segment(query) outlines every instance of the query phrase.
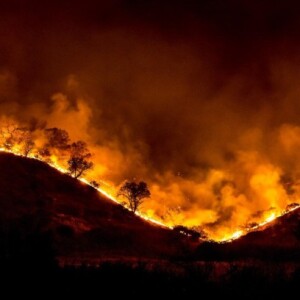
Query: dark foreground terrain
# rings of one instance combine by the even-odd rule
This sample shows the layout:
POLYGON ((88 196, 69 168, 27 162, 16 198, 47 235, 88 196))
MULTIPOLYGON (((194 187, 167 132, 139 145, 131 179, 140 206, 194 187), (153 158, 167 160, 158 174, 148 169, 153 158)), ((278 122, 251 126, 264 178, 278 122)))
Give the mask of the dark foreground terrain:
POLYGON ((259 299, 297 294, 300 281, 300 258, 299 254, 300 226, 299 209, 277 220, 265 228, 228 244, 220 244, 196 241, 174 231, 149 224, 99 194, 93 189, 66 175, 60 173, 41 162, 0 153, 0 270, 1 274, 0 289, 12 297, 17 294, 23 296, 27 295, 40 298, 57 297, 106 298, 104 295, 155 298, 162 296, 175 297, 191 296, 199 298, 212 296, 250 299, 259 299))
POLYGON ((216 297, 229 297, 233 299, 261 299, 265 298, 269 299, 287 296, 294 296, 298 294, 300 278, 300 266, 292 264, 272 264, 260 262, 200 262, 196 263, 170 262, 161 262, 142 261, 133 263, 119 262, 106 262, 97 267, 93 266, 69 267, 59 268, 55 265, 51 266, 44 263, 41 267, 33 264, 24 267, 10 265, 8 269, 2 269, 1 292, 8 292, 11 299, 15 296, 29 296, 33 298, 63 297, 88 299, 101 298, 107 299, 107 294, 111 297, 151 298, 164 297, 195 297, 199 298, 216 297))

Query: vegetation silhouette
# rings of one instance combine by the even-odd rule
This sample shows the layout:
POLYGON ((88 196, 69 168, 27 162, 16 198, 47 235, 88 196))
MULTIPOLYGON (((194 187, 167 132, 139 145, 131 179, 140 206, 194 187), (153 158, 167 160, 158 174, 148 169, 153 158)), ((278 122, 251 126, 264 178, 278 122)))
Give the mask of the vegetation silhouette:
POLYGON ((151 194, 146 183, 142 181, 138 183, 134 181, 126 181, 121 187, 118 192, 118 196, 122 196, 126 198, 129 204, 129 207, 131 211, 135 213, 141 205, 143 203, 144 199, 150 197, 151 194))

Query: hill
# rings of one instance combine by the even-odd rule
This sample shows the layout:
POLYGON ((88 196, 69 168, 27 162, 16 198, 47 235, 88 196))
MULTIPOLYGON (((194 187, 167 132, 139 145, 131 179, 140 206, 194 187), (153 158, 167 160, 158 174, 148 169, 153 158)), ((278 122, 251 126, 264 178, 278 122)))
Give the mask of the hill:
POLYGON ((265 260, 288 261, 300 261, 300 255, 299 251, 300 247, 300 206, 298 208, 278 218, 256 231, 250 232, 238 239, 231 242, 219 244, 215 243, 204 243, 199 246, 197 250, 197 258, 225 260, 251 259, 250 258, 265 260))
POLYGON ((135 297, 147 293, 151 298, 158 295, 177 296, 193 296, 200 292, 213 296, 250 299, 282 294, 286 297, 288 291, 292 293, 298 290, 300 271, 298 250, 300 246, 300 208, 278 219, 271 224, 230 243, 194 242, 176 231, 159 227, 145 221, 98 193, 95 189, 36 160, 0 152, 0 267, 3 280, 2 289, 12 295, 19 292, 26 295, 39 297, 47 295, 55 298, 58 294, 70 297, 89 296, 104 294, 135 297), (276 264, 264 261, 276 259, 276 264), (58 268, 57 259, 60 264, 63 268, 58 268))
POLYGON ((85 261, 97 263, 107 260, 129 260, 138 258, 160 259, 180 256, 188 250, 189 245, 182 235, 172 231, 149 223, 108 199, 89 186, 69 176, 62 173, 42 162, 33 159, 21 157, 6 153, 0 153, 0 213, 2 256, 9 257, 18 249, 28 248, 27 242, 33 239, 38 234, 43 236, 47 235, 51 241, 51 247, 62 264, 80 264, 85 261))

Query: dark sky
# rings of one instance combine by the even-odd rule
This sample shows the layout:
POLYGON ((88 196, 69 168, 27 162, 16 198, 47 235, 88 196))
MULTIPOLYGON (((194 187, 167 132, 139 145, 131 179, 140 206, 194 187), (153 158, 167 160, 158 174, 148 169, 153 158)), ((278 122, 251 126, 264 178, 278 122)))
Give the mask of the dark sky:
POLYGON ((5 1, 0 4, 0 62, 3 80, 2 102, 12 100, 22 105, 40 102, 50 105, 52 95, 58 92, 65 93, 71 100, 83 94, 93 109, 93 126, 104 125, 109 135, 117 135, 118 139, 138 140, 144 143, 152 162, 162 168, 173 164, 173 159, 183 167, 187 167, 210 164, 220 158, 209 158, 212 148, 222 148, 222 158, 226 156, 228 145, 224 146, 224 140, 236 139, 236 132, 258 123, 262 126, 272 127, 285 122, 298 120, 298 105, 296 99, 290 97, 291 109, 281 113, 287 93, 292 93, 298 72, 300 27, 299 6, 295 1, 98 1, 53 1, 46 3, 38 1, 5 1), (67 90, 66 83, 71 75, 81 84, 76 91, 67 90), (119 127, 123 125, 128 127, 126 137, 121 136, 119 127), (200 149, 201 157, 195 155, 200 149))
MULTIPOLYGON (((109 164, 107 176, 117 184, 125 178, 136 176, 163 186, 175 181, 172 174, 181 174, 186 182, 177 182, 181 206, 216 210, 224 220, 221 210, 232 212, 232 207, 226 202, 199 199, 194 185, 207 179, 212 170, 219 169, 231 173, 226 180, 235 181, 236 193, 244 193, 247 201, 253 196, 253 187, 249 182, 254 169, 246 165, 240 154, 258 153, 254 161, 267 162, 285 172, 299 172, 294 163, 297 158, 293 147, 298 147, 300 104, 300 4, 296 1, 246 1, 230 0, 185 1, 181 0, 149 1, 91 1, 15 1, 0 2, 0 92, 1 110, 3 114, 13 114, 22 119, 31 115, 48 121, 60 118, 58 126, 63 126, 64 118, 53 111, 58 107, 72 117, 76 110, 85 121, 81 128, 78 122, 73 122, 74 134, 81 132, 98 146, 108 148, 102 153, 106 160, 116 162, 113 166, 109 164), (53 95, 58 93, 67 99, 68 104, 62 108, 53 99, 53 95), (285 137, 289 135, 296 142, 291 144, 285 137), (86 106, 79 104, 81 98, 86 106)), ((69 123, 73 120, 66 117, 69 123)))
MULTIPOLYGON (((279 56, 283 59, 294 59, 299 49, 299 5, 294 1, 171 1, 88 1, 52 1, 46 4, 39 1, 4 1, 0 5, 1 15, 1 65, 17 68, 19 75, 19 91, 27 96, 33 89, 42 89, 37 81, 53 81, 55 87, 64 76, 70 73, 80 72, 95 60, 99 61, 102 53, 95 57, 98 51, 108 55, 114 47, 111 59, 126 61, 135 69, 137 62, 129 55, 135 55, 134 51, 141 52, 146 50, 135 48, 145 46, 149 51, 146 58, 153 64, 163 56, 158 47, 167 48, 170 56, 174 55, 174 60, 178 59, 190 61, 195 60, 195 70, 199 63, 206 64, 207 71, 211 73, 210 88, 214 90, 225 84, 229 76, 240 75, 259 78, 255 83, 262 89, 268 89, 270 84, 268 76, 271 56, 279 56), (109 41, 102 42, 103 35, 108 35, 109 41), (184 53, 184 46, 193 53, 184 53), (175 57, 179 51, 182 57, 175 57)), ((199 80, 195 74, 195 81, 199 80)))

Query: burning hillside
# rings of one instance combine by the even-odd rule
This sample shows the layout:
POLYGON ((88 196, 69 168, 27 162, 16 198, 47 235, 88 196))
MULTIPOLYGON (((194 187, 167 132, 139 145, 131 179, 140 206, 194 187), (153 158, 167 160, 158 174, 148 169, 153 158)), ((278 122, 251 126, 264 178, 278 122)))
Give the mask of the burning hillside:
MULTIPOLYGON (((0 245, 1 270, 4 280, 4 291, 14 295, 17 286, 21 288, 22 295, 41 295, 46 292, 51 295, 93 296, 98 294, 100 281, 100 293, 111 291, 111 281, 119 286, 123 295, 141 295, 150 287, 150 294, 154 297, 158 294, 192 296, 199 290, 199 284, 204 292, 220 297, 224 295, 239 299, 246 291, 250 298, 270 295, 270 285, 274 295, 278 294, 278 290, 294 292, 298 288, 299 260, 299 209, 278 219, 275 224, 251 237, 249 235, 232 243, 223 244, 199 242, 186 237, 173 230, 164 229, 159 226, 153 226, 102 196, 89 186, 35 159, 17 156, 10 153, 0 153, 0 245), (240 262, 239 258, 261 258, 260 262, 249 260, 240 262), (60 263, 60 268, 53 266, 53 254, 60 263), (276 268, 268 262, 276 258, 276 268), (215 261, 229 257, 230 261, 215 261)), ((112 294, 119 297, 119 289, 112 294)))
MULTIPOLYGON (((300 6, 292 1, 283 1, 274 5, 273 1, 188 1, 125 1, 75 1, 67 6, 54 1, 41 5, 36 0, 3 2, 0 11, 0 78, 1 148, 42 160, 64 170, 73 165, 73 172, 81 163, 80 178, 99 183, 101 190, 115 198, 124 180, 146 181, 152 195, 139 208, 140 214, 171 227, 181 225, 200 232, 204 231, 212 239, 220 241, 240 236, 250 228, 282 215, 292 203, 299 203, 300 162, 299 81, 300 35, 298 14, 300 6), (86 149, 81 148, 84 163, 77 156, 70 160, 70 145, 79 141, 85 142, 86 149), (55 128, 66 132, 71 140, 50 140, 55 128), (10 140, 11 133, 19 135, 10 140)), ((80 144, 73 144, 73 153, 78 151, 80 144)))
MULTIPOLYGON (((100 192, 108 197, 113 201, 120 203, 120 199, 117 199, 116 188, 108 184, 100 178, 93 177, 93 164, 90 160, 92 155, 84 142, 80 141, 75 142, 71 142, 67 131, 57 128, 45 128, 45 125, 38 126, 36 121, 22 126, 14 120, 3 117, 1 131, 1 151, 14 153, 14 154, 32 158, 46 162, 60 171, 78 178, 87 174, 87 172, 91 173, 87 178, 81 177, 80 180, 92 186, 100 192), (101 183, 99 188, 99 184, 96 179, 101 183)), ((257 197, 261 197, 266 200, 272 201, 273 206, 265 211, 257 211, 249 216, 241 212, 239 217, 240 223, 235 224, 236 228, 232 225, 228 228, 221 226, 212 231, 202 223, 192 224, 195 231, 205 229, 209 234, 208 238, 220 241, 234 240, 247 233, 258 229, 276 218, 289 212, 297 208, 298 204, 294 200, 296 199, 294 193, 295 184, 291 182, 287 182, 275 172, 268 174, 261 173, 251 177, 251 182, 262 190, 257 190, 257 197), (277 206, 281 203, 286 207, 277 206)), ((143 212, 136 211, 137 214, 149 221, 168 227, 173 227, 179 224, 182 217, 183 212, 179 209, 173 211, 170 207, 165 216, 159 216, 158 212, 153 211, 150 215, 147 210, 143 212)), ((219 187, 215 186, 213 188, 218 190, 220 201, 223 195, 227 197, 229 201, 238 197, 233 195, 234 190, 233 181, 227 184, 219 171, 219 187)), ((268 172, 268 169, 262 168, 262 171, 268 172)), ((207 188, 206 193, 211 192, 207 188)), ((192 222, 189 218, 187 222, 192 222)))
MULTIPOLYGON (((35 159, 26 158, 3 152, 0 155, 0 166, 2 171, 0 175, 0 225, 1 263, 18 259, 18 252, 27 262, 28 247, 39 247, 33 244, 31 238, 37 236, 39 245, 43 243, 44 237, 51 236, 48 247, 54 247, 56 256, 60 259, 62 264, 69 262, 75 263, 93 259, 104 261, 111 259, 151 258, 160 259, 181 255, 182 251, 190 248, 189 242, 181 235, 174 231, 152 224, 141 219, 103 195, 99 194, 95 189, 35 159)), ((35 253, 38 248, 29 248, 35 253)))
POLYGON ((261 226, 249 230, 247 234, 239 238, 220 243, 206 242, 200 244, 196 252, 196 259, 230 261, 234 260, 241 261, 248 261, 252 259, 267 261, 288 261, 294 263, 300 260, 299 252, 300 242, 300 206, 295 206, 291 211, 265 224, 261 224, 261 226))

